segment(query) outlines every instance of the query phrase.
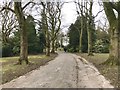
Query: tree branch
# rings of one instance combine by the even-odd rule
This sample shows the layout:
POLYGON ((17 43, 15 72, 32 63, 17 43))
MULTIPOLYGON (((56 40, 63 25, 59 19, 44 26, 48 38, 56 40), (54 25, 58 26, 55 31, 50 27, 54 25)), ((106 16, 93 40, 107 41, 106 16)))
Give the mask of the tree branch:
POLYGON ((0 11, 1 12, 6 9, 11 11, 11 12, 15 13, 16 12, 12 9, 8 7, 3 7, 0 11))
POLYGON ((116 10, 118 13, 119 9, 117 8, 117 4, 113 3, 114 2, 109 2, 112 8, 116 10))
POLYGON ((101 13, 104 9, 103 9, 97 13, 94 17, 94 18, 98 16, 100 12, 101 13))
POLYGON ((29 2, 23 6, 22 10, 23 10, 30 4, 34 2, 29 2))

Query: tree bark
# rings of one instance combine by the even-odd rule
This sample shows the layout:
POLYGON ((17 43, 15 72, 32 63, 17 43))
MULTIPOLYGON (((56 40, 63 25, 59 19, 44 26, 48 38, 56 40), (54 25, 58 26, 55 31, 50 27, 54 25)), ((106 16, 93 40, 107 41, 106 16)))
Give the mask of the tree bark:
POLYGON ((27 37, 26 24, 25 18, 22 10, 21 2, 14 2, 14 5, 15 13, 17 17, 20 29, 20 42, 21 40, 20 45, 21 49, 20 47, 20 53, 19 64, 22 64, 22 61, 25 60, 26 64, 30 63, 28 61, 28 46, 27 37))
POLYGON ((106 60, 105 64, 115 65, 113 64, 118 64, 119 54, 119 31, 118 26, 119 28, 118 22, 119 22, 115 15, 115 14, 111 5, 110 2, 105 2, 103 3, 105 12, 108 20, 109 21, 110 29, 109 34, 110 32, 110 48, 109 57, 107 61, 106 60))
POLYGON ((81 24, 81 29, 79 33, 80 34, 79 39, 79 52, 82 53, 82 44, 83 32, 84 27, 83 24, 83 20, 84 16, 83 13, 83 9, 84 5, 82 1, 81 3, 81 7, 80 5, 79 7, 81 14, 80 22, 81 24))
MULTIPOLYGON (((119 37, 118 35, 119 38, 118 43, 119 50, 118 48, 118 88, 120 88, 120 10, 118 13, 118 29, 119 35, 118 33, 119 37)), ((118 8, 120 8, 120 2, 118 2, 119 4, 118 3, 118 8)))
POLYGON ((48 14, 46 9, 49 8, 49 1, 47 4, 43 2, 41 2, 41 3, 43 7, 43 15, 42 13, 43 17, 42 15, 43 18, 42 23, 43 21, 42 26, 44 30, 46 43, 46 56, 50 56, 50 33, 48 29, 48 21, 47 14, 48 14))
POLYGON ((81 21, 81 29, 80 33, 79 46, 79 52, 82 53, 82 44, 83 32, 83 27, 84 29, 83 24, 83 16, 82 14, 81 21))
MULTIPOLYGON (((119 63, 119 67, 120 65, 120 10, 118 13, 118 31, 119 35, 118 33, 119 37, 118 35, 119 39, 119 44, 118 42, 119 46, 118 44, 119 48, 118 51, 119 63)), ((119 1, 118 8, 120 8, 120 3, 119 1)))
POLYGON ((51 52, 54 53, 55 53, 55 40, 52 40, 52 48, 51 52))
POLYGON ((55 48, 54 50, 55 44, 55 23, 54 18, 55 18, 53 14, 51 17, 52 24, 51 22, 51 24, 52 28, 51 26, 51 38, 52 48, 51 53, 55 53, 55 48))
POLYGON ((48 29, 46 32, 46 56, 50 56, 50 39, 48 29))
POLYGON ((93 48, 93 43, 92 39, 93 25, 93 21, 92 23, 93 19, 92 16, 93 18, 92 14, 92 10, 93 2, 90 2, 89 16, 87 26, 88 40, 88 57, 89 55, 92 56, 93 54, 93 50, 92 52, 93 48))

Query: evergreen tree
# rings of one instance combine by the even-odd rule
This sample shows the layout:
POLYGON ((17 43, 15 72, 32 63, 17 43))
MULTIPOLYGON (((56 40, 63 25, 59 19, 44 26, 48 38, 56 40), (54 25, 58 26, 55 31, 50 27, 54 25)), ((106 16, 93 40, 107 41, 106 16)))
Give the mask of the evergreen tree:
MULTIPOLYGON (((79 50, 80 39, 81 41, 80 36, 81 32, 80 34, 81 30, 81 25, 80 21, 81 17, 77 17, 77 19, 73 25, 72 23, 70 27, 69 28, 68 37, 69 35, 69 46, 67 46, 73 50, 76 49, 74 50, 78 52, 79 50)), ((86 24, 85 18, 83 18, 84 24, 83 23, 84 26, 82 34, 83 34, 82 40, 82 44, 81 51, 83 52, 87 52, 88 47, 87 44, 88 46, 88 42, 87 38, 88 40, 87 35, 87 31, 86 27, 87 29, 85 22, 86 24)))
POLYGON ((28 40, 28 52, 29 54, 33 54, 37 53, 37 49, 39 49, 38 46, 38 41, 36 32, 34 18, 33 17, 29 15, 26 20, 27 26, 28 40))

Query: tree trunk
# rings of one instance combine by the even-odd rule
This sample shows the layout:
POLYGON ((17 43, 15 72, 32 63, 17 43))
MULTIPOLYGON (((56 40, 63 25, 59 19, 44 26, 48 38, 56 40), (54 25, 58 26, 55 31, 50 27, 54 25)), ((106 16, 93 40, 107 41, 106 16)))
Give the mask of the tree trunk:
POLYGON ((50 56, 50 38, 49 40, 50 36, 49 38, 49 33, 47 29, 46 34, 46 56, 50 56))
POLYGON ((20 58, 19 61, 21 65, 23 59, 24 61, 25 59, 26 64, 28 64, 28 49, 27 36, 27 32, 25 27, 24 24, 25 26, 24 22, 21 30, 20 33, 21 36, 20 37, 21 42, 20 45, 21 46, 20 53, 20 58))
POLYGON ((79 43, 79 52, 82 53, 82 44, 83 32, 83 27, 84 29, 83 24, 83 16, 82 14, 81 21, 81 29, 80 34, 79 38, 80 36, 79 43))
POLYGON ((79 52, 82 53, 82 44, 83 32, 84 27, 83 24, 83 16, 84 18, 83 11, 84 9, 83 8, 84 5, 83 2, 81 2, 81 5, 83 5, 83 6, 80 6, 79 7, 81 14, 80 22, 81 24, 81 29, 79 33, 80 34, 79 39, 79 52))
POLYGON ((52 29, 51 34, 52 34, 51 38, 52 40, 51 39, 52 47, 51 53, 55 53, 55 27, 54 22, 55 24, 54 19, 52 16, 52 24, 51 22, 52 26, 52 29))
MULTIPOLYGON (((92 29, 90 25, 89 25, 87 25, 88 29, 87 27, 88 39, 88 56, 92 56, 93 55, 92 48, 93 50, 92 45, 93 45, 92 38, 92 29)), ((91 22, 89 21, 88 21, 88 24, 91 22)))
POLYGON ((110 49, 109 56, 108 60, 103 64, 108 64, 112 65, 116 64, 114 65, 118 64, 119 54, 118 49, 119 51, 119 45, 118 41, 119 43, 119 38, 118 33, 119 35, 118 31, 118 27, 117 23, 118 25, 117 19, 113 10, 113 8, 112 8, 110 3, 108 2, 104 2, 103 5, 104 3, 104 8, 108 21, 109 21, 110 29, 109 34, 110 32, 110 49))
POLYGON ((93 24, 92 19, 93 21, 92 14, 92 10, 93 2, 90 2, 89 16, 88 23, 87 22, 87 26, 88 40, 88 56, 91 55, 89 56, 93 56, 93 51, 92 53, 93 45, 92 36, 93 28, 93 24))
POLYGON ((27 35, 26 27, 26 23, 24 15, 22 11, 21 2, 14 2, 14 5, 15 13, 17 17, 20 29, 20 45, 21 49, 20 47, 20 53, 19 64, 22 64, 22 62, 24 59, 27 65, 28 63, 28 48, 27 35))
POLYGON ((52 48, 51 52, 54 53, 55 53, 55 40, 52 40, 52 48))
POLYGON ((55 51, 57 51, 58 45, 58 41, 56 39, 55 44, 55 51))
MULTIPOLYGON (((43 7, 43 21, 42 25, 45 33, 46 45, 46 56, 50 56, 50 37, 49 33, 48 26, 47 13, 46 6, 43 2, 41 3, 43 7)), ((48 6, 49 3, 47 3, 47 6, 48 4, 47 9, 49 5, 48 6)))
MULTIPOLYGON (((118 33, 119 37, 118 35, 119 39, 119 44, 118 42, 119 46, 118 52, 119 54, 118 53, 119 56, 119 66, 120 64, 120 10, 118 13, 118 31, 119 35, 118 33)), ((119 3, 118 6, 119 9, 120 7, 120 1, 117 3, 119 3)))
POLYGON ((88 55, 93 55, 92 50, 92 46, 91 33, 89 28, 88 31, 88 55))
MULTIPOLYGON (((120 88, 120 12, 118 12, 118 31, 119 35, 118 33, 119 37, 118 35, 119 39, 118 42, 119 40, 118 45, 119 49, 118 50, 118 88, 120 88)), ((120 7, 120 1, 119 3, 119 9, 120 7)))
POLYGON ((120 49, 119 51, 120 47, 119 43, 120 35, 120 21, 119 17, 120 19, 119 12, 120 11, 116 11, 118 12, 118 17, 117 19, 113 10, 113 8, 112 8, 110 3, 104 3, 104 6, 105 12, 107 16, 110 26, 110 40, 111 38, 110 43, 111 43, 110 46, 110 52, 108 60, 107 59, 106 63, 111 65, 118 64, 119 65, 120 58, 119 54, 120 56, 120 49))
POLYGON ((109 54, 108 63, 110 62, 110 64, 117 64, 118 62, 117 63, 118 59, 118 55, 119 57, 118 50, 119 50, 118 47, 118 31, 116 30, 118 30, 116 26, 114 25, 115 26, 111 26, 110 29, 110 50, 109 54))

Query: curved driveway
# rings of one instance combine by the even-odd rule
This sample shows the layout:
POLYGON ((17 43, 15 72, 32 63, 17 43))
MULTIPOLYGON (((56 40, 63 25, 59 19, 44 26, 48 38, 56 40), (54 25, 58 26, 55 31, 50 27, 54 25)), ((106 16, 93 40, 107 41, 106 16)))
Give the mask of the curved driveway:
POLYGON ((57 57, 53 60, 48 63, 48 64, 30 72, 28 74, 21 76, 18 78, 11 81, 7 83, 2 86, 4 88, 113 88, 113 86, 103 77, 93 65, 88 62, 83 58, 74 54, 68 53, 59 53, 58 57, 57 57))

